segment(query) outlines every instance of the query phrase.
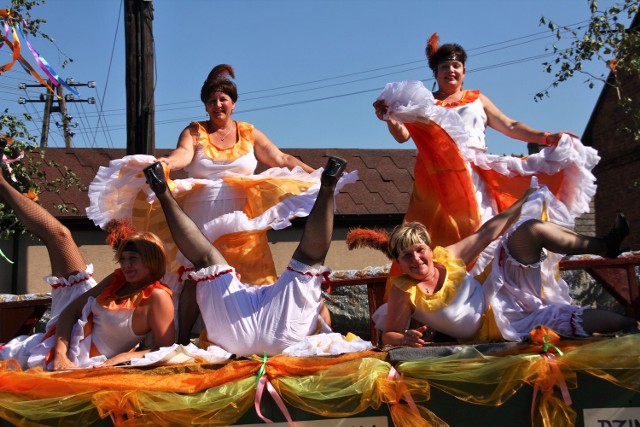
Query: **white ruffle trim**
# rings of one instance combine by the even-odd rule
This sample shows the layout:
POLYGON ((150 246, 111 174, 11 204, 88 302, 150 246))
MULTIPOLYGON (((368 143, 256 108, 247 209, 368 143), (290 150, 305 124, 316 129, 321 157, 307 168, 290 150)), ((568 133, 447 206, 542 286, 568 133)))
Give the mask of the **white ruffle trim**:
MULTIPOLYGON (((553 175, 562 170, 566 175, 558 198, 564 203, 572 216, 576 217, 589 211, 589 203, 596 191, 595 177, 591 172, 600 159, 595 149, 585 146, 577 139, 567 134, 563 135, 557 146, 546 147, 539 153, 528 156, 526 158, 489 154, 475 148, 474 140, 470 138, 459 115, 455 110, 435 105, 435 99, 420 81, 405 81, 387 84, 378 99, 384 99, 389 107, 387 117, 403 122, 413 122, 418 121, 426 123, 432 120, 446 131, 458 146, 464 159, 482 169, 495 171, 509 177, 542 174, 553 175)), ((479 203, 490 207, 493 199, 484 189, 478 188, 483 194, 479 203)))
POLYGON ((42 279, 51 286, 57 286, 70 287, 82 282, 92 279, 94 273, 94 269, 92 264, 88 264, 85 269, 85 270, 69 276, 67 277, 59 277, 51 275, 46 276, 42 279))

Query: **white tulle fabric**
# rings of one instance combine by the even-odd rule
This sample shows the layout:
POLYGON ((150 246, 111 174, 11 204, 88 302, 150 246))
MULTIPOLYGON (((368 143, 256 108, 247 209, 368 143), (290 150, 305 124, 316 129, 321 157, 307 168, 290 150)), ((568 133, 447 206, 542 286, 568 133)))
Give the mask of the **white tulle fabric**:
MULTIPOLYGON (((189 178, 172 180, 177 186, 171 191, 175 198, 192 192, 199 201, 193 204, 194 209, 188 209, 190 202, 185 197, 184 210, 213 242, 220 236, 233 232, 271 229, 278 230, 289 226, 291 218, 307 216, 316 199, 320 184, 320 179, 323 169, 308 173, 297 167, 292 170, 285 168, 272 168, 255 175, 225 171, 219 179, 209 179, 189 178), (260 181, 266 179, 292 179, 314 184, 306 191, 286 199, 254 218, 250 218, 241 211, 246 200, 245 192, 239 192, 224 178, 260 181), (202 199, 210 202, 203 208, 202 199)), ((155 195, 146 183, 142 169, 156 161, 155 157, 147 155, 132 155, 116 160, 112 160, 107 168, 101 166, 88 191, 90 205, 87 209, 87 216, 102 228, 110 219, 131 218, 134 201, 140 191, 144 191, 150 204, 157 200, 155 195)), ((357 171, 343 174, 336 187, 336 194, 344 185, 356 182, 358 178, 357 171)), ((177 257, 179 263, 188 268, 193 267, 180 252, 177 257)))
MULTIPOLYGON (((479 115, 483 114, 483 109, 467 109, 464 120, 455 108, 447 108, 436 105, 432 93, 419 81, 403 81, 387 84, 378 99, 384 99, 389 107, 387 117, 403 122, 434 122, 444 129, 457 145, 465 161, 482 169, 495 171, 507 177, 542 174, 553 175, 563 170, 565 176, 561 190, 557 196, 574 218, 589 211, 589 204, 596 191, 595 176, 590 172, 600 159, 595 149, 585 146, 576 138, 564 133, 557 146, 546 147, 539 153, 528 156, 526 158, 488 154, 485 150, 484 132, 479 132, 475 127, 470 130, 468 124, 470 120, 478 125, 486 122, 486 118, 480 116, 474 121, 468 116, 475 113, 479 115)), ((497 213, 495 199, 485 186, 483 181, 470 167, 469 169, 476 191, 476 196, 483 223, 497 213)), ((473 273, 478 275, 490 261, 490 252, 485 252, 475 265, 473 273)))

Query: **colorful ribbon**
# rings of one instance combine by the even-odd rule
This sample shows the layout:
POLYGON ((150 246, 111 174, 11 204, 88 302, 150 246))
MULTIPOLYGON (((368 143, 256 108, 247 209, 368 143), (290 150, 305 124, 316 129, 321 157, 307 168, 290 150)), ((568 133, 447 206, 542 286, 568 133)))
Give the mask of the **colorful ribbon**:
MULTIPOLYGON (((387 380, 396 382, 396 387, 400 389, 400 390, 397 394, 406 401, 410 409, 416 416, 420 417, 420 413, 415 402, 413 398, 404 385, 400 382, 402 379, 402 375, 391 365, 387 379, 387 380)), ((395 404, 400 404, 399 399, 395 404)))
POLYGON ((59 98, 59 96, 55 91, 37 72, 26 60, 20 53, 20 41, 18 37, 19 32, 34 57, 36 62, 40 68, 48 78, 51 83, 55 86, 61 85, 74 94, 79 95, 78 91, 66 83, 49 64, 35 49, 28 40, 27 33, 21 28, 28 27, 27 21, 10 9, 0 9, 0 18, 4 18, 4 38, 0 43, 0 48, 6 43, 13 53, 12 60, 8 63, 0 66, 0 74, 11 69, 16 62, 17 62, 41 84, 51 91, 55 96, 59 98), (10 26, 8 20, 10 17, 14 17, 18 22, 22 22, 22 27, 20 25, 10 26), (13 42, 8 40, 11 32, 13 42), (16 32, 16 26, 18 31, 16 32))
POLYGON ((542 337, 543 343, 542 342, 543 348, 543 352, 545 353, 549 353, 549 347, 550 347, 554 348, 559 355, 562 356, 564 355, 562 351, 556 346, 552 343, 552 339, 554 339, 550 336, 552 335, 546 334, 542 337))
POLYGON ((268 379, 266 373, 266 365, 268 358, 266 352, 264 352, 261 365, 258 371, 257 376, 256 384, 255 388, 257 388, 254 402, 254 406, 257 414, 265 423, 273 423, 273 421, 263 415, 260 410, 261 402, 265 386, 268 392, 285 417, 290 426, 296 427, 284 402, 271 383, 268 379))

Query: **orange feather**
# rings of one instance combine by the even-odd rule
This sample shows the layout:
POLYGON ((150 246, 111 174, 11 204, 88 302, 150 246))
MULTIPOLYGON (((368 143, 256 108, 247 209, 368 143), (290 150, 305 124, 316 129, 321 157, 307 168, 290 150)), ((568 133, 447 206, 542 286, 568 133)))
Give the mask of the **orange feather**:
POLYGON ((105 226, 105 230, 107 234, 106 241, 115 251, 125 239, 134 234, 137 230, 132 226, 127 218, 121 219, 114 219, 109 221, 105 226))
POLYGON ((386 230, 380 229, 355 228, 350 230, 347 234, 345 242, 350 250, 367 247, 381 251, 387 255, 387 251, 389 240, 389 236, 386 230))
POLYGON ((437 31, 430 36, 430 37, 427 43, 427 54, 428 58, 432 58, 435 53, 436 53, 439 47, 439 37, 437 31))

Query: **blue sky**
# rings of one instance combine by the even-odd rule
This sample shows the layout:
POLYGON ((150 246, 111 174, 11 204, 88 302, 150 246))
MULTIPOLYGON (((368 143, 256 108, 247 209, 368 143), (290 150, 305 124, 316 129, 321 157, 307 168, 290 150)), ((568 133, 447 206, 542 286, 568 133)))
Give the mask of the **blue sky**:
MULTIPOLYGON (((156 148, 174 148, 180 131, 191 121, 207 118, 198 93, 206 75, 218 62, 234 65, 240 95, 234 119, 253 123, 281 148, 413 148, 411 141, 399 146, 389 135, 384 124, 375 118, 371 105, 387 82, 405 80, 426 80, 425 85, 431 89, 433 79, 424 57, 424 43, 433 32, 439 32, 442 43, 457 42, 464 46, 469 55, 465 88, 482 90, 505 114, 541 130, 583 133, 602 86, 590 90, 581 75, 551 91, 551 97, 536 103, 533 95, 549 86, 553 77, 543 72, 541 64, 554 40, 549 31, 538 24, 542 15, 563 25, 583 24, 590 17, 587 0, 460 0, 456 1, 398 0, 158 0, 153 2, 156 73, 156 148)), ((96 81, 96 89, 80 88, 81 98, 97 97, 97 104, 71 103, 68 110, 77 125, 73 142, 75 147, 125 147, 125 63, 122 0, 50 0, 32 11, 32 16, 48 20, 42 29, 55 39, 55 46, 40 38, 30 40, 61 75, 79 82, 96 81), (60 68, 66 54, 75 61, 64 69, 60 68)), ((0 77, 0 109, 9 108, 13 114, 29 113, 34 117, 28 129, 39 138, 41 128, 43 103, 17 104, 18 97, 38 99, 41 89, 18 90, 18 82, 35 83, 17 66, 0 77)), ((526 145, 490 131, 486 140, 491 153, 526 153, 526 145)), ((60 131, 53 125, 49 146, 65 146, 60 131)), ((604 64, 592 64, 587 70, 597 74, 605 73, 604 64)), ((0 48, 0 61, 8 61, 9 49, 0 48)), ((6 0, 0 0, 0 7, 8 7, 6 0)), ((601 8, 613 2, 599 1, 601 8)), ((51 122, 61 121, 55 113, 51 122)))

